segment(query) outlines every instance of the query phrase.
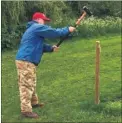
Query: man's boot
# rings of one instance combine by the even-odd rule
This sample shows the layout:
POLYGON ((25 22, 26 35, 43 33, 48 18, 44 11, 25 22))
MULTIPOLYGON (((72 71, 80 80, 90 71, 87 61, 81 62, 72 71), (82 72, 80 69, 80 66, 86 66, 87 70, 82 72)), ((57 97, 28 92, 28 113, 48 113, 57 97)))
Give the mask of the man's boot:
POLYGON ((33 112, 23 112, 21 113, 22 117, 33 118, 39 118, 38 114, 37 114, 33 112))

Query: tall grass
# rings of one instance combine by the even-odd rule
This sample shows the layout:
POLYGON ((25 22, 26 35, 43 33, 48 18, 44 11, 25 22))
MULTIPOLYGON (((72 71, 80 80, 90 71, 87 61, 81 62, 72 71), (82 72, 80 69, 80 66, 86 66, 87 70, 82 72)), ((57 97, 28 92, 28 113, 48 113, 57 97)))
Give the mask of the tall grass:
POLYGON ((84 21, 82 21, 78 28, 79 35, 83 37, 90 37, 99 36, 115 33, 120 34, 121 32, 121 18, 119 18, 107 17, 102 19, 102 18, 89 17, 91 18, 84 19, 84 21))

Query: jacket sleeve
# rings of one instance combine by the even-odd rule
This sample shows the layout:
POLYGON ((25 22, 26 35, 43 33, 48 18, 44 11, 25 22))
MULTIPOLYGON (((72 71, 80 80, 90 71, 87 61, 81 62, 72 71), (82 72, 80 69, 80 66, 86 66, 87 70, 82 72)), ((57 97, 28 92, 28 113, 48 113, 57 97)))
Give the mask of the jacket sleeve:
POLYGON ((68 27, 60 28, 52 28, 49 26, 45 25, 41 26, 43 25, 37 27, 39 28, 36 28, 36 33, 40 36, 46 38, 55 38, 62 37, 68 34, 69 32, 69 28, 68 27))
POLYGON ((44 43, 43 46, 43 52, 53 52, 53 47, 51 45, 47 44, 44 43))

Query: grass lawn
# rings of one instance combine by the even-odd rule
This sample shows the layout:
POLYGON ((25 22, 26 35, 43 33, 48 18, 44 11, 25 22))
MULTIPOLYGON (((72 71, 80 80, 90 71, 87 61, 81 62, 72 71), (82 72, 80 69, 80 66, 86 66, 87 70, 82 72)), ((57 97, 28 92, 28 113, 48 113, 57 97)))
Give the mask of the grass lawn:
POLYGON ((52 122, 67 122, 65 121, 78 122, 121 122, 121 61, 121 35, 113 35, 106 37, 101 37, 90 39, 85 39, 75 38, 66 42, 61 45, 59 52, 55 53, 48 53, 44 55, 40 64, 37 69, 37 92, 40 100, 46 104, 42 109, 34 109, 33 111, 37 112, 40 116, 40 118, 35 120, 36 119, 28 119, 20 117, 20 104, 18 87, 17 80, 17 76, 15 64, 15 55, 17 51, 9 51, 2 53, 2 103, 2 113, 1 118, 3 122, 52 122), (101 53, 100 76, 100 99, 101 101, 99 105, 94 104, 94 96, 95 88, 94 90, 95 78, 95 43, 97 40, 101 40, 101 53))

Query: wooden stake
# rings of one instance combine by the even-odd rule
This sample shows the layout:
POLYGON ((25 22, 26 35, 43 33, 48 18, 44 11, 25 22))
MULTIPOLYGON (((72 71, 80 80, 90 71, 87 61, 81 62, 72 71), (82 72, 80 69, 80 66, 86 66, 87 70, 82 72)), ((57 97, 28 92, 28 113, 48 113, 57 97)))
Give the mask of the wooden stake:
POLYGON ((95 82, 95 104, 99 104, 100 102, 100 92, 99 90, 100 86, 99 88, 100 80, 100 49, 101 51, 100 45, 100 41, 96 41, 96 69, 95 82))

